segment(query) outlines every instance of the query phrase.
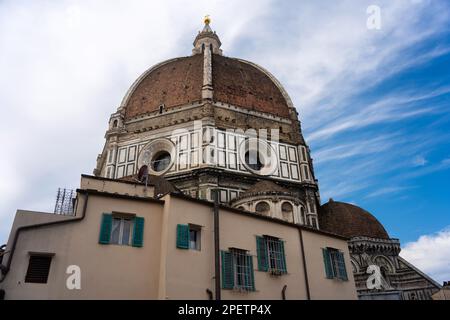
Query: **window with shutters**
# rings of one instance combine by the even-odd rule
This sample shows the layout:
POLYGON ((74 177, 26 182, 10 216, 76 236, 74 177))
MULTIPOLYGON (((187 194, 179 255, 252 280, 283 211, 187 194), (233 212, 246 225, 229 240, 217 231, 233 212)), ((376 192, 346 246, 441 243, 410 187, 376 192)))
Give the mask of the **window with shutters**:
POLYGON ((338 279, 346 281, 348 280, 343 252, 337 249, 333 248, 322 248, 325 270, 326 277, 330 279, 338 279))
POLYGON ((232 289, 246 292, 255 291, 253 261, 253 257, 245 250, 234 248, 230 248, 229 251, 222 251, 222 289, 232 289))
POLYGON ((145 218, 132 215, 133 214, 115 214, 104 213, 102 217, 99 244, 105 244, 130 245, 136 247, 143 247, 144 219, 145 218))
POLYGON ((193 250, 197 250, 200 251, 201 249, 201 227, 196 225, 191 225, 190 223, 189 228, 189 248, 193 250))
POLYGON ((130 243, 130 237, 133 224, 133 218, 127 217, 113 216, 112 229, 111 233, 111 237, 110 244, 129 245, 130 243))
POLYGON ((267 271, 274 275, 281 275, 287 273, 286 260, 284 246, 284 241, 278 238, 270 236, 257 236, 257 243, 258 265, 258 270, 263 271, 267 271))
POLYGON ((184 249, 201 250, 201 226, 196 225, 192 224, 177 224, 177 232, 176 237, 177 235, 176 243, 178 249, 184 249))
POLYGON ((31 254, 29 258, 29 262, 27 272, 25 278, 25 283, 47 283, 52 257, 52 255, 47 255, 41 254, 35 255, 31 254))

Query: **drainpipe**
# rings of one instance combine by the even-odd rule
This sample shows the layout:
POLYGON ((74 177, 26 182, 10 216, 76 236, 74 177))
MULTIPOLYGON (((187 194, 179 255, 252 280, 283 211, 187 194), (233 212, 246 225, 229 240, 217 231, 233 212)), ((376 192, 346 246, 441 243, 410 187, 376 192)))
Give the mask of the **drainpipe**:
POLYGON ((213 300, 213 292, 208 288, 207 287, 206 291, 208 295, 209 300, 213 300))
POLYGON ((221 300, 220 271, 220 254, 219 231, 219 194, 217 189, 213 190, 214 198, 214 243, 215 265, 215 293, 216 295, 215 300, 221 300))
POLYGON ((12 245, 6 266, 0 265, 1 272, 4 276, 0 279, 0 283, 4 281, 8 272, 9 272, 13 257, 18 239, 19 234, 22 230, 26 230, 53 225, 62 224, 78 221, 80 221, 84 219, 87 207, 88 199, 89 194, 86 191, 86 195, 84 204, 82 214, 81 216, 73 219, 59 221, 55 221, 38 224, 33 225, 29 225, 20 227, 16 230, 12 245))
POLYGON ((302 256, 302 262, 304 270, 305 283, 306 289, 307 300, 311 300, 310 294, 310 290, 308 276, 306 260, 305 256, 304 243, 303 239, 302 230, 301 228, 298 228, 299 232, 300 241, 302 256))
POLYGON ((282 300, 286 300, 286 293, 287 285, 284 285, 282 291, 282 300))

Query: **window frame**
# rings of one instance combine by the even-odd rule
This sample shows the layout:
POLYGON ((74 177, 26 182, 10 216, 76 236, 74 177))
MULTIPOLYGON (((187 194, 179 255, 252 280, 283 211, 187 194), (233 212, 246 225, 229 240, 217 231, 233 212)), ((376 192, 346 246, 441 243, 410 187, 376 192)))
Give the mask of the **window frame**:
POLYGON ((24 279, 24 283, 45 284, 47 284, 49 279, 52 262, 55 254, 53 253, 30 252, 29 252, 29 255, 28 264, 24 279), (47 273, 45 277, 45 281, 29 281, 33 279, 28 278, 31 276, 30 273, 32 270, 29 268, 32 266, 32 262, 33 258, 45 258, 49 260, 47 273))
POLYGON ((248 250, 236 248, 229 248, 229 251, 232 255, 232 263, 234 282, 234 290, 238 290, 247 292, 251 292, 255 291, 254 284, 254 271, 252 262, 248 264, 248 260, 253 259, 252 255, 250 254, 248 250), (238 264, 238 259, 243 260, 245 264, 238 264), (248 280, 248 285, 244 284, 248 280), (239 265, 241 269, 238 270, 239 265), (244 272, 237 272, 242 271, 243 268, 244 272))
POLYGON ((285 248, 285 241, 280 238, 268 235, 264 235, 260 236, 256 236, 256 246, 258 262, 258 271, 268 272, 272 275, 279 276, 287 274, 287 266, 285 248))
POLYGON ((192 224, 188 224, 189 228, 189 250, 201 251, 201 226, 192 224), (196 235, 195 243, 195 247, 191 247, 191 231, 194 231, 196 235))
POLYGON ((335 279, 344 281, 348 281, 348 274, 346 265, 344 252, 336 248, 327 247, 323 249, 325 249, 327 253, 330 264, 331 269, 332 277, 331 279, 335 279), (344 273, 341 272, 342 268, 344 271, 344 273))
POLYGON ((110 244, 116 245, 131 246, 133 237, 135 220, 135 216, 122 214, 112 213, 112 222, 111 227, 110 244), (120 219, 119 230, 119 234, 117 242, 113 241, 114 226, 114 222, 116 219, 120 219), (123 243, 123 234, 125 222, 125 220, 130 221, 128 237, 128 241, 127 243, 123 243))

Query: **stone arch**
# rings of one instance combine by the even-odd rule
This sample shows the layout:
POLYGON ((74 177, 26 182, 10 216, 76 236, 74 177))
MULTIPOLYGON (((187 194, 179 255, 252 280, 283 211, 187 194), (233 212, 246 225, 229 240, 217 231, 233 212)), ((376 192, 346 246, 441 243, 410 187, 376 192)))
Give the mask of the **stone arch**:
POLYGON ((266 201, 260 201, 256 203, 255 208, 255 212, 260 214, 268 216, 270 212, 270 204, 266 201))
POLYGON ((350 259, 353 273, 358 273, 360 271, 360 267, 356 260, 355 260, 352 258, 350 259))
POLYGON ((294 218, 293 216, 294 212, 294 208, 293 204, 289 201, 283 201, 281 204, 281 211, 283 219, 287 221, 294 222, 294 218))
POLYGON ((380 267, 380 270, 384 269, 384 272, 394 273, 395 271, 395 269, 393 264, 386 256, 380 255, 378 255, 372 258, 373 263, 374 263, 380 267))

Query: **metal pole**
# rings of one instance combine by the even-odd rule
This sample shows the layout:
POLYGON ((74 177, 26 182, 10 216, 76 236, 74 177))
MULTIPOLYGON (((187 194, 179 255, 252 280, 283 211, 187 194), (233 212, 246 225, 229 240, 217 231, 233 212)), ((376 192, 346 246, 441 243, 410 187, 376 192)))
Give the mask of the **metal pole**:
POLYGON ((213 191, 214 199, 214 239, 215 261, 215 291, 216 295, 215 300, 221 300, 220 272, 220 254, 219 231, 219 201, 218 196, 219 198, 218 190, 214 189, 213 191))

